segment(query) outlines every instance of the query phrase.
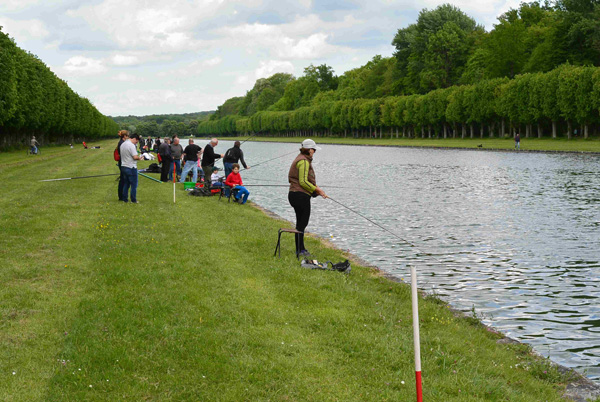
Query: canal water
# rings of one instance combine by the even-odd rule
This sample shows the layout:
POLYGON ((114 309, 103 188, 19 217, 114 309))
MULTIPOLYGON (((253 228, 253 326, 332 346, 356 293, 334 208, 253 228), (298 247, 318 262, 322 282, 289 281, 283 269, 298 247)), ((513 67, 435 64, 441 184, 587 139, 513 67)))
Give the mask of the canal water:
MULTIPOLYGON (((313 199, 310 225, 307 230, 329 239, 340 248, 346 249, 388 272, 410 282, 408 265, 413 264, 419 272, 420 287, 438 295, 459 310, 470 312, 473 308, 486 324, 491 325, 509 336, 531 345, 541 354, 559 363, 577 370, 600 384, 600 155, 554 154, 325 145, 315 154, 314 165, 318 182, 331 197, 375 221, 406 241, 401 241, 330 200, 313 199), (327 184, 346 188, 327 188, 327 184)), ((246 161, 252 169, 241 172, 245 184, 286 184, 288 170, 299 144, 246 142, 242 146, 246 161), (291 152, 292 154, 252 168, 260 163, 291 152)), ((296 221, 284 187, 249 187, 251 200, 291 221, 296 221)), ((222 154, 233 144, 222 140, 216 150, 222 154)))

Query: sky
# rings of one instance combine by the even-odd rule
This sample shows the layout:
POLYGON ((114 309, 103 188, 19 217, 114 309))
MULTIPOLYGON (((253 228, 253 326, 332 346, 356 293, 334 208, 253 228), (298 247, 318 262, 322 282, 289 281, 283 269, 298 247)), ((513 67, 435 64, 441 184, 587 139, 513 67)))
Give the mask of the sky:
MULTIPOLYGON (((0 26, 23 49, 36 55, 59 77, 80 95, 89 99, 101 113, 112 116, 187 113, 214 110, 229 98, 243 95, 252 88, 256 80, 281 72, 301 76, 306 66, 325 64, 331 66, 337 75, 365 64, 376 55, 393 56, 394 49, 391 43, 398 29, 414 23, 423 8, 432 9, 446 2, 433 0, 366 0, 243 0, 0 0, 0 26)), ((516 0, 457 0, 452 3, 490 31, 498 16, 519 4, 516 0)))

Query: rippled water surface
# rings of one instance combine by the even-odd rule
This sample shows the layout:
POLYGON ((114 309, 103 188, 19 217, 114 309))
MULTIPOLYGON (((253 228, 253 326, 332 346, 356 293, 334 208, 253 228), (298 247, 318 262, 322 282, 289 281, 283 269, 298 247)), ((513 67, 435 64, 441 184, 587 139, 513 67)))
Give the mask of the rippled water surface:
MULTIPOLYGON (((600 157, 595 155, 547 154, 323 145, 315 156, 314 166, 318 181, 331 197, 386 227, 414 246, 402 242, 360 217, 329 200, 313 199, 311 220, 307 230, 329 238, 337 245, 400 277, 409 276, 407 264, 414 264, 419 272, 419 286, 442 297, 458 309, 469 312, 474 306, 485 322, 522 341, 532 345, 538 352, 566 366, 574 368, 600 383, 600 157), (342 186, 348 189, 326 188, 326 185, 342 186)), ((241 172, 245 183, 266 184, 287 183, 287 172, 295 154, 241 172)), ((251 200, 294 222, 294 213, 287 201, 287 187, 250 187, 251 200)), ((293 151, 299 147, 293 144, 246 142, 242 147, 250 166, 293 151)), ((222 141, 216 151, 223 152, 232 144, 222 141)))

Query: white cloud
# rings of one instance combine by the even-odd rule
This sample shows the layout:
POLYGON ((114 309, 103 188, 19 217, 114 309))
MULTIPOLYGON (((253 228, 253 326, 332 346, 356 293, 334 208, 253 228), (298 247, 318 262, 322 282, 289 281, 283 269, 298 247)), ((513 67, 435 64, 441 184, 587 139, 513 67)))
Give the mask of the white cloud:
POLYGON ((204 61, 202 64, 207 67, 213 67, 218 65, 222 63, 222 58, 220 57, 214 57, 214 58, 204 61))
POLYGON ((81 18, 96 30, 106 33, 110 37, 123 49, 148 49, 161 52, 178 52, 197 49, 207 46, 207 42, 195 39, 193 31, 201 21, 215 14, 222 1, 200 1, 192 2, 185 0, 172 0, 167 3, 157 0, 133 0, 125 2, 121 0, 106 0, 99 4, 82 6, 77 9, 68 11, 67 15, 73 18, 81 18))
POLYGON ((20 20, 15 20, 0 16, 0 24, 3 28, 2 31, 15 39, 18 44, 31 40, 36 40, 46 38, 50 34, 44 23, 40 19, 20 20))
POLYGON ((121 72, 111 78, 115 81, 126 82, 135 82, 142 81, 142 79, 135 75, 129 74, 122 72, 121 72))
POLYGON ((99 60, 82 56, 75 56, 70 58, 66 61, 64 65, 64 69, 68 72, 73 73, 79 75, 90 75, 99 74, 104 72, 108 69, 103 64, 102 60, 99 60))
POLYGON ((40 0, 2 0, 2 3, 0 5, 0 12, 8 13, 9 12, 13 12, 26 9, 31 6, 43 2, 40 0))
POLYGON ((290 59, 304 59, 319 58, 335 50, 333 46, 328 45, 326 41, 328 36, 321 33, 311 35, 307 38, 296 41, 287 38, 284 42, 285 45, 278 49, 278 57, 290 59))
POLYGON ((294 65, 288 61, 283 61, 272 60, 268 61, 261 61, 259 67, 255 71, 255 75, 256 79, 268 77, 276 73, 288 73, 293 74, 295 70, 294 65))
POLYGON ((130 66, 139 64, 140 62, 139 58, 136 56, 126 55, 120 54, 116 54, 110 57, 110 61, 113 65, 118 66, 130 66))

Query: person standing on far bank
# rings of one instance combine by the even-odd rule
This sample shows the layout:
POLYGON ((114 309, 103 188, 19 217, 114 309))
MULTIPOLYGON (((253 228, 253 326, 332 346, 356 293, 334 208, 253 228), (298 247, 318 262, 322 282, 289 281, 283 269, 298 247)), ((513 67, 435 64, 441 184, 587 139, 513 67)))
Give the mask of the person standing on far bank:
POLYGON ((142 159, 137 153, 136 145, 137 145, 139 138, 138 134, 132 134, 129 139, 120 146, 121 166, 124 176, 123 196, 121 201, 128 202, 128 197, 130 194, 131 202, 138 204, 137 197, 138 173, 137 168, 137 160, 142 159))
POLYGON ((294 159, 289 170, 288 176, 288 180, 290 184, 288 199, 290 204, 294 209, 296 216, 296 230, 303 233, 295 234, 296 252, 301 256, 309 256, 310 254, 306 249, 304 243, 304 232, 309 223, 311 208, 311 197, 320 196, 324 198, 328 198, 325 192, 317 186, 315 173, 312 166, 313 157, 315 152, 320 149, 313 140, 307 139, 302 142, 299 155, 294 159))
POLYGON ((515 148, 516 150, 520 150, 520 139, 521 141, 520 135, 521 134, 517 133, 514 138, 515 142, 515 148))
POLYGON ((212 138, 209 144, 206 145, 203 151, 203 154, 201 164, 204 174, 205 179, 210 178, 215 161, 220 158, 223 158, 223 154, 215 154, 214 149, 218 144, 218 138, 212 138))
POLYGON ((40 145, 36 139, 33 135, 30 141, 30 152, 33 154, 37 154, 38 152, 38 148, 36 147, 40 145))

